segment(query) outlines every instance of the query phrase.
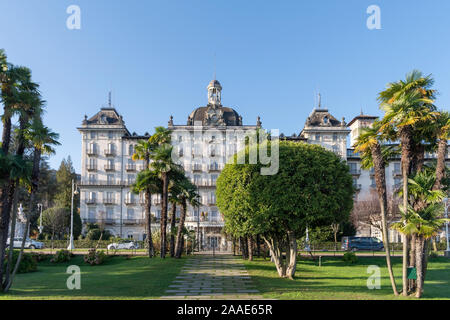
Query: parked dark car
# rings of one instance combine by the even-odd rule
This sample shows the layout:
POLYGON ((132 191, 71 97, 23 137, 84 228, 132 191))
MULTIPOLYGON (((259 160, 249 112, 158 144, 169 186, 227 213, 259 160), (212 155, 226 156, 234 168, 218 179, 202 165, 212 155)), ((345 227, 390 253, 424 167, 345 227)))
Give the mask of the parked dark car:
POLYGON ((342 237, 342 244, 341 249, 349 251, 382 251, 384 248, 384 244, 380 239, 373 237, 342 237))

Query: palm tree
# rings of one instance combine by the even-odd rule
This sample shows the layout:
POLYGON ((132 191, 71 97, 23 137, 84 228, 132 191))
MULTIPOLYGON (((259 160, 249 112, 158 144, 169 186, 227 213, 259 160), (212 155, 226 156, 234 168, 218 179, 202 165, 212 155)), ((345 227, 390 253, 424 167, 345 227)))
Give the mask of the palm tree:
POLYGON ((137 194, 143 193, 145 198, 145 213, 146 225, 147 239, 146 237, 149 258, 153 258, 155 253, 154 246, 152 236, 152 229, 151 225, 152 221, 151 208, 151 198, 152 194, 160 194, 162 188, 161 181, 155 171, 148 169, 146 169, 138 173, 135 184, 132 187, 132 191, 137 194))
POLYGON ((156 146, 152 153, 152 158, 153 162, 151 164, 151 168, 157 172, 162 182, 162 197, 160 229, 161 229, 161 253, 160 251, 161 258, 165 258, 167 246, 167 239, 166 235, 167 223, 168 199, 169 191, 168 192, 169 182, 169 173, 173 170, 181 170, 180 166, 176 165, 172 160, 172 146, 170 145, 171 141, 171 131, 162 127, 155 127, 155 133, 150 137, 149 142, 156 146))
POLYGON ((433 126, 435 130, 436 137, 438 141, 437 153, 436 180, 432 190, 437 190, 441 189, 442 185, 442 181, 445 177, 446 169, 445 160, 447 153, 447 142, 450 137, 450 113, 446 111, 442 111, 437 114, 436 119, 433 126))
POLYGON ((171 158, 172 152, 172 148, 169 144, 165 144, 158 147, 155 151, 152 158, 151 168, 157 172, 159 177, 162 182, 162 194, 161 215, 161 257, 165 258, 165 252, 167 248, 167 240, 166 236, 167 222, 168 200, 169 190, 168 192, 169 183, 170 179, 169 178, 171 171, 181 170, 180 166, 173 163, 171 158))
POLYGON ((188 202, 192 207, 196 207, 200 205, 199 199, 199 195, 196 186, 187 178, 179 183, 179 187, 181 192, 179 193, 179 197, 181 204, 180 217, 180 221, 178 227, 175 248, 175 257, 180 259, 182 252, 182 233, 184 226, 186 215, 186 210, 188 202))
POLYGON ((446 194, 441 190, 434 190, 432 189, 436 179, 434 172, 426 170, 416 174, 414 177, 408 180, 410 196, 414 199, 415 207, 409 205, 406 211, 402 209, 402 220, 394 225, 393 223, 393 228, 404 234, 411 235, 415 242, 415 250, 412 256, 415 260, 415 266, 417 271, 416 292, 416 297, 420 298, 423 291, 423 285, 427 268, 428 240, 438 232, 446 220, 439 218, 443 211, 442 200, 446 194))
POLYGON ((379 133, 378 133, 380 124, 379 122, 375 122, 372 128, 366 128, 358 138, 355 148, 355 152, 361 152, 362 166, 365 170, 374 167, 375 179, 380 206, 382 222, 383 240, 385 245, 386 261, 392 287, 394 294, 398 296, 398 293, 392 268, 389 243, 387 221, 386 217, 388 204, 387 203, 386 181, 385 174, 385 160, 383 156, 380 141, 379 133))
POLYGON ((176 221, 176 213, 177 205, 181 203, 179 196, 181 192, 180 184, 186 177, 183 171, 174 170, 169 173, 169 196, 168 200, 171 205, 171 211, 169 219, 170 225, 170 241, 169 248, 170 256, 174 258, 175 252, 175 243, 176 221))
MULTIPOLYGON (((407 79, 388 84, 386 90, 380 92, 378 99, 381 104, 380 106, 385 112, 379 131, 386 135, 390 135, 392 140, 399 140, 401 145, 401 161, 403 181, 403 208, 408 208, 408 177, 411 173, 411 159, 414 157, 413 150, 421 150, 415 146, 421 141, 414 141, 415 134, 415 130, 433 117, 433 113, 435 109, 433 102, 436 92, 430 88, 434 82, 431 75, 424 77, 421 72, 414 70, 405 77, 407 79)), ((403 296, 408 294, 407 278, 408 256, 409 239, 405 234, 403 242, 403 266, 402 270, 403 288, 403 296)))

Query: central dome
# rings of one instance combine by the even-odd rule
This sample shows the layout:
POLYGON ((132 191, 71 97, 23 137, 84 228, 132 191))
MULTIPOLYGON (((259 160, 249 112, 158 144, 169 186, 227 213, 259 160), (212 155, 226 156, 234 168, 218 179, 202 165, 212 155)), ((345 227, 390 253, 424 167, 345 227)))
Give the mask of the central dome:
POLYGON ((240 115, 233 109, 228 107, 218 106, 214 107, 214 106, 209 105, 202 107, 197 108, 188 116, 188 125, 193 125, 199 121, 204 125, 219 125, 234 126, 238 126, 242 125, 242 119, 240 115))
POLYGON ((208 95, 208 102, 207 106, 197 108, 188 116, 188 125, 193 125, 197 122, 201 122, 202 125, 207 126, 242 126, 242 118, 234 109, 227 107, 223 107, 221 103, 221 94, 222 86, 218 80, 214 79, 207 85, 208 95))

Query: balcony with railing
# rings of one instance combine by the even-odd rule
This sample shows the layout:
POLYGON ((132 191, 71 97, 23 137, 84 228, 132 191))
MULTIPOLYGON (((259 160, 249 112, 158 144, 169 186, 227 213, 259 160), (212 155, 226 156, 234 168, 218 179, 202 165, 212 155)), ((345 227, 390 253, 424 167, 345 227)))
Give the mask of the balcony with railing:
POLYGON ((104 170, 107 171, 115 171, 115 165, 113 164, 105 164, 104 166, 104 170))
POLYGON ((214 164, 209 164, 208 167, 207 166, 209 172, 217 171, 221 171, 223 168, 223 164, 213 163, 214 164))
POLYGON ((352 158, 360 158, 360 155, 357 151, 355 154, 354 149, 347 149, 347 157, 352 158))
POLYGON ((402 172, 401 169, 394 169, 392 173, 393 176, 402 176, 402 172))
POLYGON ((83 187, 90 186, 120 186, 124 184, 119 180, 113 179, 115 180, 94 180, 82 179, 79 185, 79 186, 83 187))
POLYGON ((112 205, 116 204, 116 199, 112 198, 104 198, 103 200, 103 204, 108 205, 112 205))
POLYGON ((202 172, 203 170, 202 165, 200 164, 193 164, 192 167, 192 171, 197 172, 202 172))
POLYGON ((86 154, 89 156, 97 156, 98 154, 97 149, 95 148, 89 148, 88 150, 87 148, 86 154))
POLYGON ((125 170, 128 172, 132 172, 136 171, 136 165, 134 164, 126 164, 125 166, 125 170))
POLYGON ((212 187, 216 186, 216 180, 198 180, 196 181, 193 182, 198 186, 207 187, 212 187))
POLYGON ((145 224, 145 219, 123 219, 123 224, 126 225, 141 225, 145 224))
POLYGON ((85 204, 88 205, 95 205, 97 202, 98 201, 94 198, 90 198, 92 199, 85 199, 85 204))
POLYGON ((90 172, 95 171, 97 171, 97 165, 95 164, 87 164, 86 166, 86 170, 90 172))
POLYGON ((125 197, 124 202, 127 205, 136 205, 137 203, 136 199, 134 198, 129 197, 125 197))
POLYGON ((114 149, 105 149, 104 151, 104 155, 107 157, 113 157, 117 154, 116 153, 114 149))
POLYGON ((357 176, 361 175, 361 171, 362 170, 358 169, 354 168, 356 169, 350 169, 350 174, 353 175, 359 175, 357 176))

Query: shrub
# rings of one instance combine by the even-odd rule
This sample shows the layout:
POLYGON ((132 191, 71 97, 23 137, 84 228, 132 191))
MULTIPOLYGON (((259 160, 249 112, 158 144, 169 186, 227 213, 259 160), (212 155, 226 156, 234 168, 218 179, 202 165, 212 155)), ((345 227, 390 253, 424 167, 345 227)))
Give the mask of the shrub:
POLYGON ((45 261, 49 259, 49 255, 48 254, 44 254, 39 252, 33 252, 31 253, 30 253, 37 262, 45 261))
POLYGON ((107 255, 102 250, 98 251, 94 249, 90 249, 88 254, 84 256, 84 261, 92 266, 93 265, 98 265, 103 264, 107 257, 107 255))
POLYGON ((429 259, 431 259, 431 260, 439 257, 438 253, 434 251, 430 251, 429 255, 429 259))
POLYGON ((53 257, 50 261, 50 262, 55 263, 69 262, 73 255, 69 250, 58 250, 53 257))
MULTIPOLYGON (((23 253, 22 256, 17 272, 20 273, 25 273, 32 272, 37 270, 37 260, 32 254, 28 253, 23 253)), ((11 272, 15 266, 16 263, 19 255, 20 250, 14 250, 13 252, 12 261, 11 272)), ((6 270, 6 260, 4 263, 4 270, 6 270)), ((6 251, 6 256, 10 255, 9 254, 9 250, 6 251)))
POLYGON ((346 263, 353 264, 357 262, 357 257, 354 252, 347 252, 343 254, 342 260, 346 263))

